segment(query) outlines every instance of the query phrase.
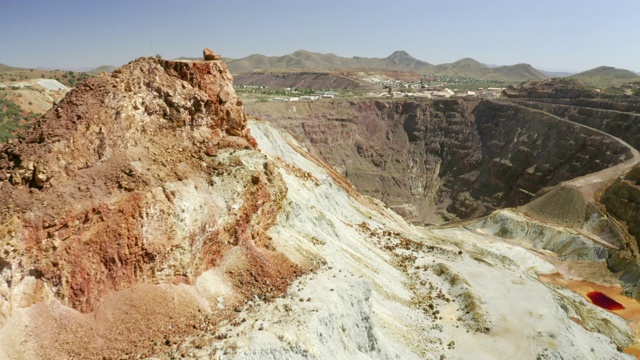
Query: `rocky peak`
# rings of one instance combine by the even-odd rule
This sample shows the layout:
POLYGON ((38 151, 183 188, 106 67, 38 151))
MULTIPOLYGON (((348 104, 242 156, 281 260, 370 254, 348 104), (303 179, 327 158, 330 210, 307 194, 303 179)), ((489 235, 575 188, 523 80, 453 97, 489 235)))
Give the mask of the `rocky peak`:
POLYGON ((232 78, 225 64, 220 62, 182 61, 170 61, 153 58, 140 58, 109 74, 102 74, 81 84, 37 122, 22 138, 0 148, 0 181, 9 181, 13 184, 39 188, 45 187, 53 179, 59 180, 81 169, 88 168, 105 161, 115 154, 168 131, 181 134, 190 145, 207 146, 201 142, 207 137, 223 138, 231 135, 239 146, 253 146, 254 142, 246 129, 246 116, 232 86, 232 78))
POLYGON ((391 58, 397 58, 401 59, 408 58, 414 59, 413 58, 410 54, 405 51, 401 50, 396 50, 388 57, 391 58))
POLYGON ((232 86, 232 78, 223 61, 171 61, 142 57, 108 74, 103 73, 80 84, 20 137, 0 146, 0 249, 0 325, 10 321, 17 311, 24 309, 34 325, 56 335, 41 341, 42 349, 31 348, 30 358, 45 358, 48 351, 63 355, 58 358, 85 357, 120 354, 153 346, 146 339, 178 336, 202 325, 202 312, 219 319, 248 297, 273 298, 282 293, 301 269, 273 249, 265 232, 274 223, 286 194, 286 186, 267 158, 259 153, 247 125, 247 117, 232 86), (77 331, 52 331, 68 321, 77 331), (183 320, 168 327, 172 315, 183 320), (204 303, 193 294, 206 294, 204 303), (91 318, 78 317, 82 313, 93 313, 91 318), (133 307, 136 319, 127 315, 133 307))

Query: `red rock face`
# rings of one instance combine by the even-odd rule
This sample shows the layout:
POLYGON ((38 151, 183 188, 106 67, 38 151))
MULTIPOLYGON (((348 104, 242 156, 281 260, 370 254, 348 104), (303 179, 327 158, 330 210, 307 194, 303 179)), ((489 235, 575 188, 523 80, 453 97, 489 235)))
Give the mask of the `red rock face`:
MULTIPOLYGON (((281 294, 302 270, 273 248, 266 233, 276 220, 287 191, 278 171, 270 171, 266 158, 255 151, 256 144, 246 125, 247 118, 232 86, 232 79, 224 63, 167 61, 142 57, 108 75, 102 74, 79 85, 19 139, 0 146, 0 194, 0 239, 3 251, 0 255, 0 319, 3 324, 18 309, 54 299, 83 313, 96 312, 94 321, 70 320, 72 330, 55 331, 64 319, 51 314, 47 304, 30 308, 33 323, 57 335, 39 339, 42 351, 56 350, 60 357, 152 352, 150 339, 163 336, 168 319, 155 313, 168 296, 186 296, 175 288, 149 288, 142 284, 193 284, 204 271, 224 265, 223 274, 233 290, 229 301, 241 302, 250 297, 272 298, 281 294), (258 158, 264 165, 250 170, 235 153, 258 158), (123 315, 135 307, 135 323, 116 324, 112 318, 123 315), (103 338, 105 332, 119 333, 94 344, 91 337, 103 338), (84 336, 76 331, 87 325, 84 336), (97 314, 114 313, 102 319, 97 314)), ((173 315, 184 320, 183 331, 197 328, 188 321, 202 322, 199 307, 194 300, 184 300, 173 315)), ((203 309, 217 319, 225 318, 222 310, 203 309)), ((185 333, 175 329, 166 337, 185 333)))

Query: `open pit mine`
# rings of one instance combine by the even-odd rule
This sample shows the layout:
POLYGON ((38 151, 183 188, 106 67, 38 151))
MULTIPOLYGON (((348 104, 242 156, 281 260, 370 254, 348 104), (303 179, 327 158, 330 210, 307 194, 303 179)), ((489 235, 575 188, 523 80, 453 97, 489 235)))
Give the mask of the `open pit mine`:
POLYGON ((637 112, 631 104, 606 102, 596 106, 573 99, 539 95, 546 89, 532 82, 510 90, 504 100, 331 100, 308 104, 243 103, 232 88, 232 78, 225 64, 214 57, 212 61, 173 61, 140 57, 110 74, 103 73, 78 85, 20 136, 0 146, 0 359, 178 359, 634 359, 640 352, 639 264, 640 202, 637 112))

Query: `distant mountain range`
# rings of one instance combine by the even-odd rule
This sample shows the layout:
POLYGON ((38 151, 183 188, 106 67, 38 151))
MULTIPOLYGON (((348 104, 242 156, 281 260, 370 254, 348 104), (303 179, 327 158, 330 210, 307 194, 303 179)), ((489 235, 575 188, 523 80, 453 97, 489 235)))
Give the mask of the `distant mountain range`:
POLYGON ((334 54, 324 54, 302 50, 282 56, 268 56, 257 54, 238 59, 226 58, 224 59, 233 75, 256 70, 313 69, 372 69, 406 71, 411 71, 419 73, 440 76, 463 77, 481 80, 501 80, 511 82, 517 82, 534 79, 538 80, 549 77, 527 64, 520 64, 505 66, 490 67, 473 59, 466 58, 450 64, 435 65, 415 58, 404 51, 396 51, 387 57, 383 58, 352 57, 348 58, 338 56, 334 54))
MULTIPOLYGON (((501 81, 513 83, 529 80, 539 80, 556 77, 569 77, 583 80, 598 87, 614 86, 631 81, 640 81, 640 75, 631 71, 603 66, 577 74, 566 72, 552 72, 535 69, 529 64, 504 65, 484 64, 470 58, 465 58, 452 63, 435 65, 425 61, 417 59, 405 51, 396 51, 384 58, 372 58, 355 56, 350 58, 338 56, 331 53, 325 54, 303 50, 299 50, 290 54, 279 56, 267 56, 259 54, 255 54, 242 58, 223 58, 233 75, 255 71, 304 69, 307 70, 370 69, 412 72, 424 75, 459 77, 490 81, 501 81)), ((109 65, 86 71, 89 73, 110 72, 117 67, 109 65)), ((18 68, 0 64, 0 72, 9 72, 27 69, 18 68)), ((181 57, 180 59, 201 59, 181 57)))
POLYGON ((385 58, 375 58, 357 57, 347 58, 338 56, 334 54, 324 54, 306 51, 307 50, 300 50, 291 54, 272 57, 256 54, 240 59, 224 59, 228 66, 231 72, 235 74, 254 70, 277 69, 291 69, 295 68, 306 69, 352 69, 356 68, 396 70, 407 71, 424 72, 432 66, 427 62, 416 59, 404 51, 397 51, 385 58))

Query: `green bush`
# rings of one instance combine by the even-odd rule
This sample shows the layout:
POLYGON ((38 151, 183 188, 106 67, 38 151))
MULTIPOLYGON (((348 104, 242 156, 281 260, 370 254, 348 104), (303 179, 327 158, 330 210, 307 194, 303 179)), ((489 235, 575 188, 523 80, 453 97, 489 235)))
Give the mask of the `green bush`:
POLYGON ((30 119, 34 117, 30 114, 24 118, 22 115, 22 111, 19 106, 10 101, 5 98, 0 98, 0 144, 14 137, 17 132, 22 128, 21 121, 25 119, 30 119))

